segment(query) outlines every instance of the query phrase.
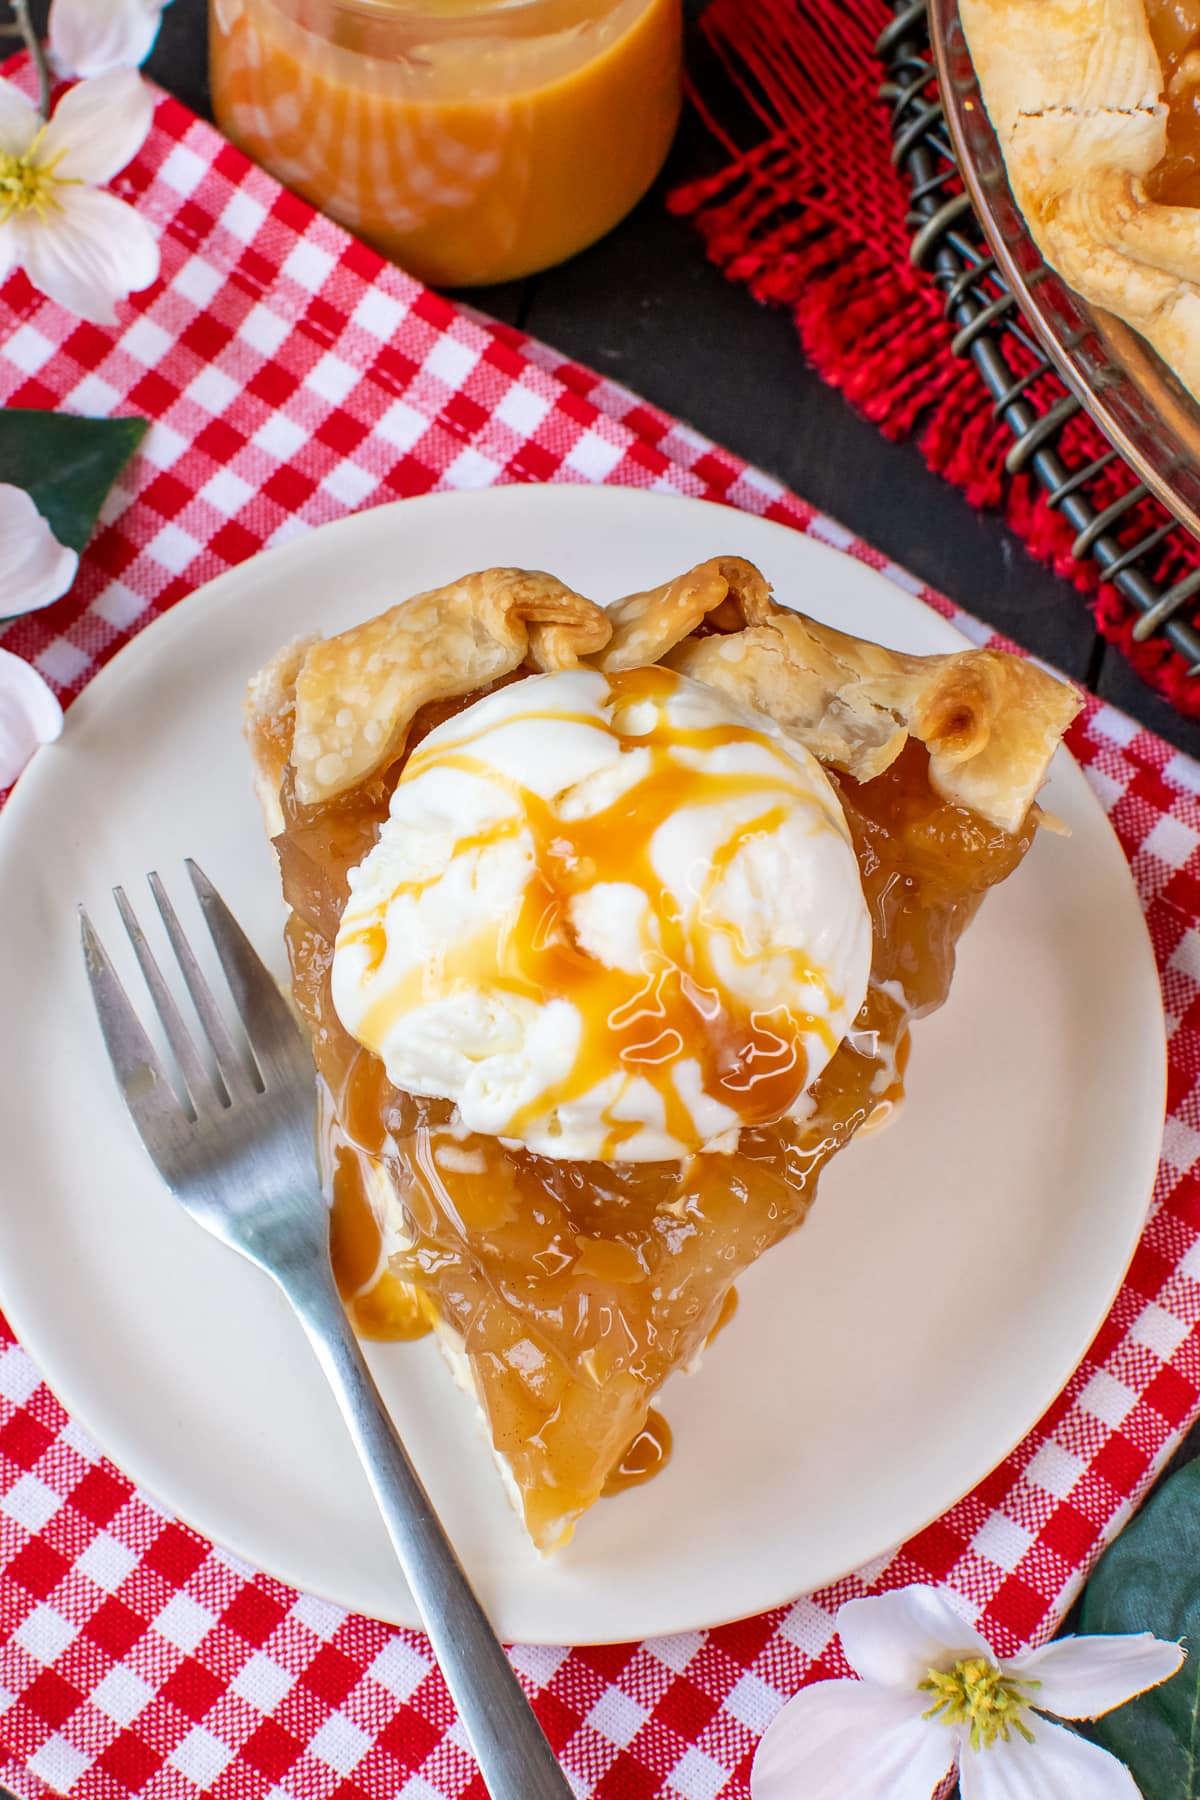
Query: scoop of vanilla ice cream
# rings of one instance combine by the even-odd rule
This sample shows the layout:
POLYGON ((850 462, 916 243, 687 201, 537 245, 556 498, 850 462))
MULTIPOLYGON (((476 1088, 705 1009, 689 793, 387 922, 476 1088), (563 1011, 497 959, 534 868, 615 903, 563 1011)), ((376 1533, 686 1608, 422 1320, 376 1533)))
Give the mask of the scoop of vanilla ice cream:
POLYGON ((775 1118, 798 1105, 848 1029, 865 996, 871 956, 871 925, 842 808, 819 763, 777 725, 702 684, 657 668, 610 676, 589 669, 531 677, 490 693, 428 735, 406 764, 377 843, 353 874, 331 969, 334 1005, 347 1030, 382 1059, 392 1083, 412 1093, 453 1099, 467 1129, 513 1139, 556 1159, 655 1160, 690 1154, 750 1122, 755 1061, 738 1063, 739 1031, 778 1045, 775 1118), (775 1039, 764 1021, 789 1021, 775 1039))

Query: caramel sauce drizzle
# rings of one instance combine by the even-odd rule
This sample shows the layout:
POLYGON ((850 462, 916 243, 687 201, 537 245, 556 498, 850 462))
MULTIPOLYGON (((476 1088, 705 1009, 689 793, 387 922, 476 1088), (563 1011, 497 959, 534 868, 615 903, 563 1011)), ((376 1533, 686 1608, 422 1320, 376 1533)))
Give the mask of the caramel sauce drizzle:
POLYGON ((710 1346, 731 1321, 737 1312, 739 1297, 736 1287, 730 1287, 724 1297, 716 1320, 705 1339, 706 1347, 710 1346))
MULTIPOLYGON (((661 668, 630 670, 610 677, 614 734, 622 754, 638 754, 645 771, 606 808, 583 818, 565 819, 542 796, 505 777, 474 752, 487 727, 413 754, 401 779, 412 779, 435 763, 489 779, 508 789, 517 811, 456 841, 454 855, 466 854, 525 831, 533 838, 534 865, 516 916, 501 916, 471 940, 450 946, 434 969, 417 968, 371 1004, 355 1036, 377 1055, 400 1015, 455 987, 496 989, 541 1003, 570 1000, 584 1020, 578 1051, 571 1070, 514 1113, 500 1135, 523 1138, 537 1120, 581 1098, 619 1071, 624 1080, 604 1115, 609 1128, 600 1160, 619 1160, 622 1146, 642 1125, 616 1116, 631 1082, 638 1076, 655 1088, 670 1135, 683 1144, 695 1143, 696 1126, 675 1082, 675 1070, 685 1060, 698 1064, 703 1092, 727 1105, 741 1126, 763 1124, 786 1113, 809 1082, 805 1038, 816 1039, 830 1057, 838 1043, 827 1018, 843 1004, 823 972, 796 947, 774 953, 787 958, 794 1001, 771 1008, 750 1008, 719 979, 711 940, 721 938, 733 963, 745 966, 757 958, 734 924, 710 917, 710 898, 737 855, 753 838, 775 832, 798 802, 813 813, 813 831, 836 824, 835 809, 823 807, 780 746, 765 733, 738 723, 686 729, 670 719, 669 704, 679 679, 661 668), (747 800, 763 804, 715 850, 695 897, 700 930, 657 875, 652 858, 653 837, 663 820, 686 808, 747 800), (618 882, 639 888, 657 932, 644 934, 639 972, 606 967, 582 949, 571 925, 571 903, 599 882, 618 882), (715 771, 705 761, 719 747, 747 743, 766 749, 779 772, 715 771), (621 729, 634 708, 653 710, 648 730, 621 729), (802 996, 816 992, 820 1010, 805 1007, 802 996)), ((373 971, 386 953, 386 926, 375 910, 364 919, 350 901, 337 944, 366 943, 373 971)), ((596 726, 593 715, 531 709, 517 717, 596 726)), ((398 885, 391 898, 425 893, 441 875, 398 885)))
POLYGON ((644 1483, 660 1473, 671 1455, 672 1434, 666 1419, 653 1408, 648 1411, 645 1423, 627 1447, 605 1481, 602 1491, 603 1497, 611 1497, 644 1483))
POLYGON ((327 1140, 330 1152, 321 1165, 328 1171, 330 1210, 330 1255, 339 1294, 358 1336, 375 1341, 410 1341, 426 1335, 432 1328, 427 1308, 422 1305, 419 1291, 389 1268, 384 1252, 382 1231, 364 1183, 361 1157, 356 1147, 331 1124, 327 1140))

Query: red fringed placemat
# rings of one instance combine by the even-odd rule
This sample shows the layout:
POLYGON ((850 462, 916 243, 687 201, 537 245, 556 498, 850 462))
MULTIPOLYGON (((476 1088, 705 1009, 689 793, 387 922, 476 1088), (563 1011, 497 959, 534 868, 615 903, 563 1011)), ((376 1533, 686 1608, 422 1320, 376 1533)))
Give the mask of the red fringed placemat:
MULTIPOLYGON (((979 643, 991 634, 765 475, 603 378, 422 288, 280 187, 175 101, 161 96, 151 136, 118 185, 160 234, 163 277, 128 304, 112 331, 80 323, 14 276, 0 286, 0 404, 149 417, 151 429, 111 495, 69 596, 0 630, 4 647, 34 662, 67 703, 129 639, 195 588, 261 549, 352 511, 410 495, 518 481, 605 482, 715 498, 817 536, 922 597, 979 643)), ((833 1623, 842 1600, 920 1579, 949 1589, 1004 1655, 1052 1633, 1102 1547, 1122 1525, 1200 1408, 1200 765, 1092 699, 1070 741, 1129 858, 1155 949, 1170 1029, 1170 1109, 1152 1212, 1114 1307, 1069 1384, 1032 1432, 975 1491, 893 1554, 792 1605, 712 1631, 600 1648, 517 1647, 512 1658, 578 1794, 600 1800, 747 1800, 755 1744, 785 1699, 807 1681, 848 1673, 833 1623)), ((0 1319, 0 1779, 28 1800, 396 1800, 484 1800, 427 1641, 293 1589, 206 1540, 133 1483, 65 1411, 0 1319)), ((26 1127, 0 1100, 0 1150, 26 1127)))
MULTIPOLYGON (((887 109, 878 96, 883 72, 873 46, 893 15, 882 0, 711 0, 700 28, 760 127, 753 145, 739 145, 701 92, 692 96, 729 158, 721 172, 676 191, 671 206, 696 222, 713 261, 763 301, 790 309, 810 363, 891 438, 914 438, 931 467, 959 486, 976 506, 1002 509, 1032 553, 1088 595, 1100 630, 1183 713, 1200 717, 1200 682, 1187 678, 1184 660, 1161 638, 1135 643, 1129 606, 1092 565, 1071 556, 1074 529, 1051 508, 1033 474, 1009 475, 1003 462, 1013 442, 971 360, 954 356, 940 292, 909 260, 908 188, 892 163, 887 109)), ((1177 530, 1147 567, 1164 589, 1200 563, 1200 545, 1177 530)), ((1063 458, 1072 468, 1091 461, 1109 445, 1082 412, 1069 421, 1062 438, 1063 458)), ((1132 543, 1163 520, 1157 503, 1147 498, 1125 515, 1132 543)), ((1098 510, 1130 487, 1117 465, 1092 488, 1098 510)), ((1032 351, 1010 345, 1014 377, 1035 366, 1032 351)), ((1063 391, 1052 376, 1028 390, 1032 401, 1063 391)))

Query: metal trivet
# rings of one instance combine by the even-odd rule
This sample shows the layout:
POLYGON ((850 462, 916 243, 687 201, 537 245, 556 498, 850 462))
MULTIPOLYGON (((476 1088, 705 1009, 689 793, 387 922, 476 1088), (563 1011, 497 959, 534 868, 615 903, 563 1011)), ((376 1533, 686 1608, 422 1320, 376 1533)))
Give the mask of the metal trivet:
POLYGON ((929 272, 944 293, 946 317, 958 328, 951 348, 972 360, 1014 438, 1004 464, 1009 474, 1032 468, 1052 507, 1060 510, 1077 533, 1071 552, 1078 559, 1090 558, 1139 613, 1132 634, 1141 642, 1160 632, 1187 662, 1189 676, 1200 674, 1200 632, 1175 615, 1200 589, 1200 567, 1164 590, 1142 564, 1174 534, 1187 535, 1185 528, 1159 503, 1113 449, 1079 467, 1063 456, 1062 431, 1080 407, 1022 322, 1013 295, 997 268, 963 183, 945 124, 928 26, 927 0, 894 0, 895 17, 878 39, 877 53, 888 71, 880 95, 892 107, 893 161, 910 182, 911 261, 929 272), (1129 489, 1098 510, 1088 495, 1101 471, 1125 472, 1129 489), (1143 499, 1154 508, 1154 522, 1132 544, 1119 541, 1125 515, 1143 499), (1018 343, 1036 358, 1032 367, 1016 375, 1005 350, 1018 343), (1028 400, 1027 389, 1046 377, 1050 401, 1041 412, 1028 400))

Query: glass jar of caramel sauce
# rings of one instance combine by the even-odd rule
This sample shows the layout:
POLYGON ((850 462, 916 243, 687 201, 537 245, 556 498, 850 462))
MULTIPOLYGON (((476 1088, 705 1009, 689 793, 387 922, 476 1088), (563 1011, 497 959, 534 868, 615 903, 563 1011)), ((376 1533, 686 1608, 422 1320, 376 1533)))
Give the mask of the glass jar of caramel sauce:
POLYGON ((681 0, 211 0, 210 58, 214 113, 225 134, 284 183, 418 277, 436 286, 467 286, 511 280, 557 263, 599 238, 625 215, 650 185, 663 163, 677 122, 681 95, 681 0))

